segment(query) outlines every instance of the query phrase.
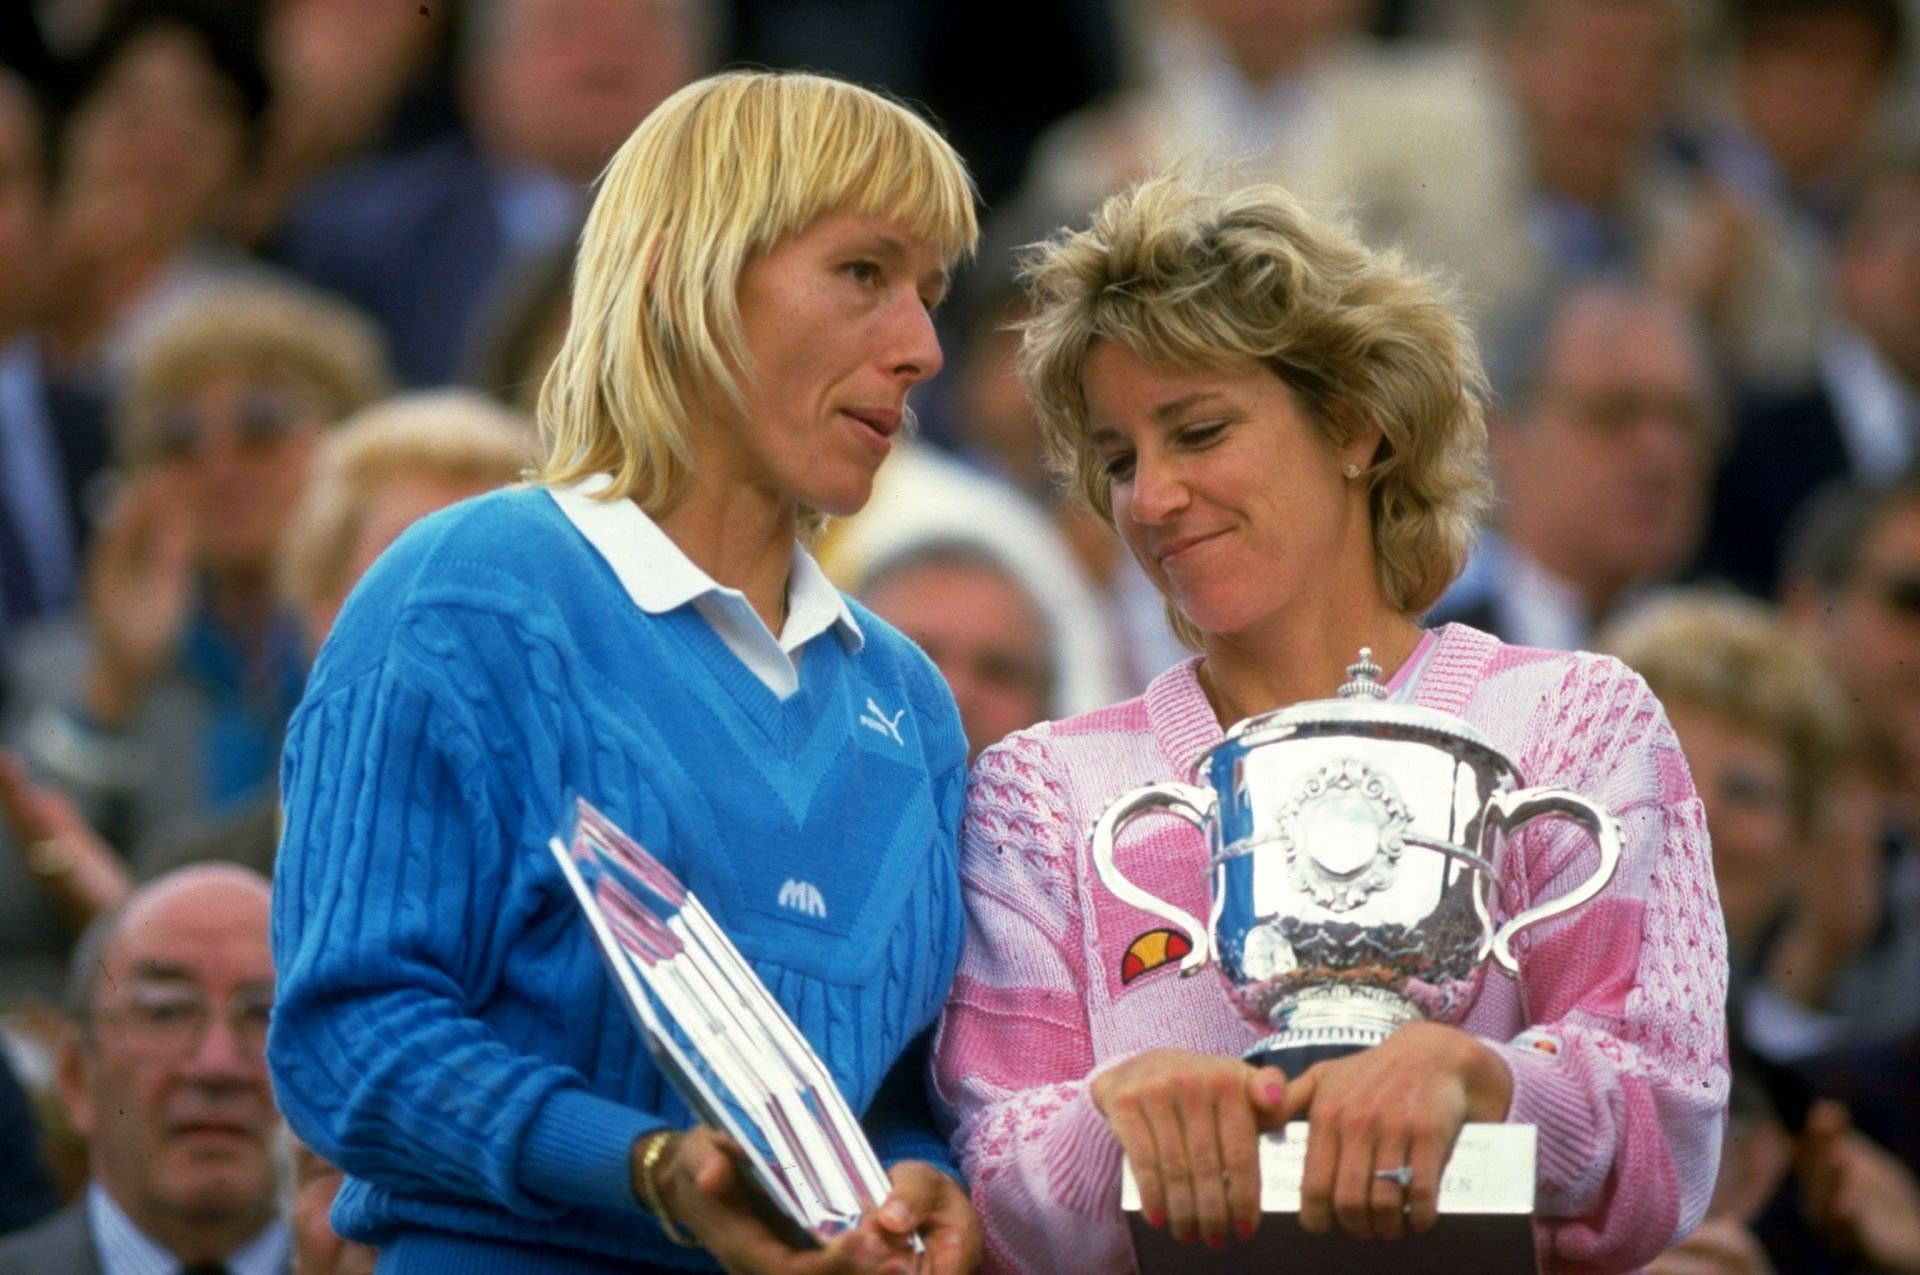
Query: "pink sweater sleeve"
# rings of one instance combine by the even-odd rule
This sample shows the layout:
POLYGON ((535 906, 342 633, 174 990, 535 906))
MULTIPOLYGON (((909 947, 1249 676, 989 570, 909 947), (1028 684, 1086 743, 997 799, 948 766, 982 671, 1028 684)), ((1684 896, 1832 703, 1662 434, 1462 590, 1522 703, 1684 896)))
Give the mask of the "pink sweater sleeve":
POLYGON ((953 1143, 982 1222, 988 1272, 1126 1271, 1132 1269, 1132 1254, 1118 1210, 1120 1150, 1086 1091, 1094 1057, 1089 1017, 1081 893, 1072 848, 1063 842, 1076 823, 1042 740, 1021 734, 981 755, 971 780, 960 858, 968 927, 964 953, 935 1046, 936 1088, 954 1115, 953 1143))
MULTIPOLYGON (((1569 918, 1537 926, 1516 942, 1528 1030, 1500 1048, 1514 1077, 1511 1119, 1539 1126, 1539 1210, 1544 1271, 1629 1270, 1643 1265, 1699 1224, 1711 1193, 1718 1163, 1728 1085, 1725 1021, 1726 946, 1701 806, 1663 710, 1639 677, 1605 657, 1580 656, 1569 664, 1558 694, 1547 698, 1521 769, 1534 784, 1564 786, 1589 795, 1615 813, 1623 830, 1623 855, 1611 885, 1569 918)), ((1598 860, 1587 838, 1562 822, 1530 826, 1518 839, 1523 870, 1507 874, 1501 911, 1509 917, 1536 900, 1560 896, 1590 874, 1598 860)))

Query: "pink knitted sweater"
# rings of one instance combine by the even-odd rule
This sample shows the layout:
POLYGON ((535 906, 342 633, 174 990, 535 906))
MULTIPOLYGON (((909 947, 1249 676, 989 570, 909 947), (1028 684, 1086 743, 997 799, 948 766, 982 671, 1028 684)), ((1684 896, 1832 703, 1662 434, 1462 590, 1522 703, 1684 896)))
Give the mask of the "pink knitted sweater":
MULTIPOLYGON (((1724 1017, 1726 948, 1700 803, 1661 707, 1638 676, 1610 658, 1508 647, 1477 631, 1453 624, 1428 635, 1405 668, 1421 668, 1410 702, 1462 715, 1516 763, 1528 783, 1570 787, 1606 805, 1622 822, 1625 852, 1611 885, 1580 911, 1530 929, 1514 943, 1522 978, 1486 970, 1463 1027, 1494 1045, 1513 1073, 1512 1119, 1539 1127, 1537 1246, 1543 1272, 1627 1271, 1642 1266, 1701 1220, 1715 1179, 1728 1086, 1724 1017)), ((954 1145, 984 1224, 988 1271, 1102 1273, 1134 1269, 1118 1203, 1121 1152, 1088 1096, 1088 1079, 1099 1068, 1170 1043, 1218 1054, 1244 1051, 1260 1034, 1233 1012, 1216 977, 1179 978, 1156 919, 1122 902, 1100 885, 1089 851, 1090 826, 1115 796, 1139 784, 1173 778, 1224 735, 1188 661, 1159 676, 1139 699, 1016 734, 980 756, 971 779, 961 861, 968 920, 966 948, 936 1043, 936 1086, 952 1113, 954 1145)), ((1205 844, 1184 822, 1149 818, 1123 832, 1119 856, 1136 882, 1190 913, 1207 916, 1205 844)), ((1501 918, 1584 880, 1598 861, 1585 836, 1553 820, 1527 827, 1497 902, 1501 918)))

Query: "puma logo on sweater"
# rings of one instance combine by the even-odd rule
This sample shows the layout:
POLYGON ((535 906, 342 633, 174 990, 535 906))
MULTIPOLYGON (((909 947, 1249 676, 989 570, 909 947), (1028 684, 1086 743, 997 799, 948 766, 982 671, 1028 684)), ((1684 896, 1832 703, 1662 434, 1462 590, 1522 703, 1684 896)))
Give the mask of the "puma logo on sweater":
POLYGON ((866 699, 866 711, 862 712, 859 718, 860 724, 890 737, 898 744, 904 746, 904 740, 899 729, 899 722, 904 716, 906 709, 900 710, 889 717, 877 704, 872 697, 866 699))

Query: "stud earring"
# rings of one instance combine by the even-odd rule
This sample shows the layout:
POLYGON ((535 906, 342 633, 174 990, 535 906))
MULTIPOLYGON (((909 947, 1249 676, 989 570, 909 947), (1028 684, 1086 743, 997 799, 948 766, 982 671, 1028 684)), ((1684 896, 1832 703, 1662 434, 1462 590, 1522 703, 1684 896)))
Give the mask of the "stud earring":
POLYGON ((1350 461, 1345 467, 1344 472, 1346 479, 1351 480, 1355 479, 1361 474, 1361 467, 1356 463, 1350 461))

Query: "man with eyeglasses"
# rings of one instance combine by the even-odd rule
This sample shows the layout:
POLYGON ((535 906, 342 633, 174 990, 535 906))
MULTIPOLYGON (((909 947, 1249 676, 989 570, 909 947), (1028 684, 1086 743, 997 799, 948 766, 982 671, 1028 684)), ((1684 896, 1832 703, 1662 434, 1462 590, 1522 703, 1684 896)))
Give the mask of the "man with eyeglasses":
POLYGON ((279 1275, 288 1269, 291 1240, 279 1212, 278 1118, 262 1055, 275 987, 268 941, 269 887, 258 875, 236 866, 208 864, 183 869, 148 884, 91 926, 75 950, 69 994, 70 1024, 59 1055, 58 1084, 74 1125, 89 1141, 90 1185, 73 1204, 44 1223, 0 1242, 0 1275, 279 1275))
POLYGON ((1704 336, 1696 321, 1675 301, 1644 283, 1584 282, 1569 287, 1486 351, 1500 409, 1489 418, 1490 449, 1499 484, 1498 534, 1483 537, 1466 572, 1434 609, 1432 620, 1461 620, 1516 644, 1554 649, 1584 648, 1595 630, 1650 586, 1673 579, 1687 566, 1698 544, 1723 426, 1704 336))

